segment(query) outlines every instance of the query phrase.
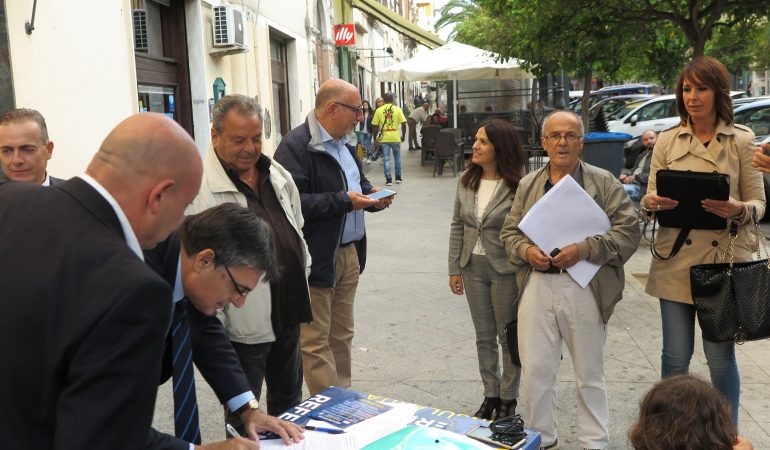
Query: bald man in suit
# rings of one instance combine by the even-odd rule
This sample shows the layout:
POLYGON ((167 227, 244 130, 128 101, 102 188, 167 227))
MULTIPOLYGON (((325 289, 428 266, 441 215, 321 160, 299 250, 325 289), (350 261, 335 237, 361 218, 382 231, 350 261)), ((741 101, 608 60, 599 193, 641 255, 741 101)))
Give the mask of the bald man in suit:
POLYGON ((0 182, 0 284, 5 312, 0 318, 0 358, 0 403, 6 412, 0 422, 0 449, 142 449, 151 423, 165 339, 171 319, 171 288, 143 262, 142 250, 154 247, 181 223, 186 205, 195 197, 200 185, 202 165, 192 138, 177 124, 161 114, 145 113, 124 119, 107 137, 84 173, 59 185, 45 188, 31 183, 0 182))

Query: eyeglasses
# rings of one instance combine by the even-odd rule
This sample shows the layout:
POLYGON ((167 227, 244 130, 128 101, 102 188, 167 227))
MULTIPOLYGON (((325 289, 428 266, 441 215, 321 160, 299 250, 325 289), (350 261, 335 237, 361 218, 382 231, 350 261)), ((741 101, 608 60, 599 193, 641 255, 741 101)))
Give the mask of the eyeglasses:
POLYGON ((235 280, 228 268, 227 265, 223 264, 223 266, 231 281, 236 291, 239 295, 239 296, 243 297, 247 296, 250 292, 250 291, 251 290, 242 288, 235 280))
POLYGON ((354 112, 358 115, 359 114, 363 114, 364 108, 363 106, 355 107, 357 106, 350 105, 345 103, 333 101, 332 103, 342 106, 354 112))
POLYGON ((546 136, 547 140, 552 143, 558 143, 563 137, 567 143, 573 143, 577 141, 583 137, 575 132, 569 132, 562 134, 557 132, 553 132, 546 136))

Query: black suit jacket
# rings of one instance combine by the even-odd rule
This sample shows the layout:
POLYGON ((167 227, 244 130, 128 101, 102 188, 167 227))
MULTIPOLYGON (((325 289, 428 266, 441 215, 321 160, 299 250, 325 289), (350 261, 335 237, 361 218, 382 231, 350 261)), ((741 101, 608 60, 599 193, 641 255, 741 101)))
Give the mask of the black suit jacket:
POLYGON ((65 182, 66 180, 54 177, 49 175, 49 180, 50 186, 59 185, 65 182))
MULTIPOLYGON (((251 389, 239 361, 222 324, 216 316, 206 316, 188 302, 188 318, 190 326, 190 337, 194 364, 215 392, 221 403, 225 404, 230 399, 251 389)), ((166 280, 171 286, 175 285, 178 264, 180 256, 180 244, 176 233, 152 250, 145 252, 145 259, 148 265, 166 280)), ((146 448, 151 449, 173 449, 188 450, 190 444, 173 436, 151 429, 146 448)), ((171 377, 172 369, 171 363, 172 353, 170 333, 166 338, 160 383, 165 383, 171 377)))
POLYGON ((103 197, 81 179, 75 178, 57 186, 44 188, 30 183, 0 182, 0 296, 3 308, 0 323, 0 402, 4 411, 0 423, 0 449, 138 449, 143 445, 152 420, 164 338, 170 323, 170 288, 127 247, 117 216, 103 197))

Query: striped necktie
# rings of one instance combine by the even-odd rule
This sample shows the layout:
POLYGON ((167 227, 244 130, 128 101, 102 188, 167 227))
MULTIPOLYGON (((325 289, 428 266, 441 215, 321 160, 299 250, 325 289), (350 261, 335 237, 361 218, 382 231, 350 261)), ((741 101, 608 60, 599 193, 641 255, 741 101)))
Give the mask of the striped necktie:
POLYGON ((185 441, 200 445, 200 431, 194 377, 194 373, 190 340, 190 330, 187 312, 187 299, 182 299, 176 303, 171 331, 172 335, 172 349, 173 353, 172 368, 174 407, 175 415, 174 419, 176 436, 185 441))

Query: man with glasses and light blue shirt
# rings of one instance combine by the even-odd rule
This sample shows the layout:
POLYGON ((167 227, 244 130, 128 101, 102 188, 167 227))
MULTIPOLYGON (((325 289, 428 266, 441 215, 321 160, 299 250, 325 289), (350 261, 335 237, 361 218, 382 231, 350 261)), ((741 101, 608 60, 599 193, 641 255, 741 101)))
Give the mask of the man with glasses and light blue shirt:
POLYGON ((267 415, 260 409, 223 325, 216 316, 217 311, 231 304, 238 308, 243 306, 250 291, 254 289, 262 277, 270 278, 275 269, 275 248, 268 225, 252 211, 235 203, 225 203, 187 217, 177 232, 153 249, 144 253, 146 263, 173 287, 173 317, 166 341, 161 374, 162 383, 172 377, 174 404, 174 437, 151 428, 145 448, 159 450, 191 450, 201 442, 201 437, 194 378, 193 363, 210 384, 222 403, 234 412, 238 412, 250 440, 240 437, 211 445, 219 449, 259 448, 257 432, 271 431, 281 436, 286 444, 300 442, 302 432, 298 426, 267 415))
POLYGON ((380 190, 371 184, 362 171, 361 162, 346 137, 362 118, 362 102, 357 87, 342 80, 334 79, 324 83, 317 93, 314 111, 309 113, 305 122, 286 135, 277 148, 274 159, 290 172, 300 193, 304 222, 303 233, 309 249, 312 261, 309 281, 313 322, 301 324, 300 336, 303 358, 304 376, 311 396, 330 386, 349 387, 351 383, 351 348, 354 331, 353 308, 355 294, 360 274, 364 269, 366 253, 366 236, 363 211, 377 212, 392 204, 392 198, 378 200, 370 199, 367 195, 380 190))

